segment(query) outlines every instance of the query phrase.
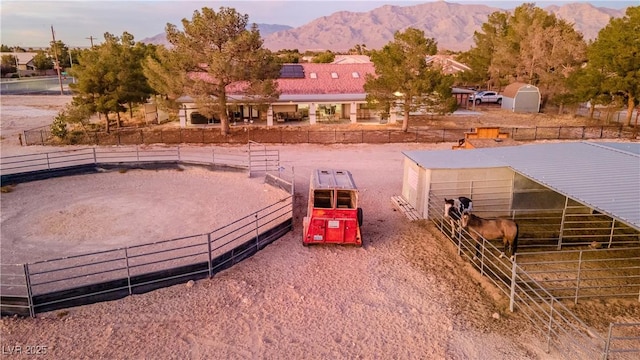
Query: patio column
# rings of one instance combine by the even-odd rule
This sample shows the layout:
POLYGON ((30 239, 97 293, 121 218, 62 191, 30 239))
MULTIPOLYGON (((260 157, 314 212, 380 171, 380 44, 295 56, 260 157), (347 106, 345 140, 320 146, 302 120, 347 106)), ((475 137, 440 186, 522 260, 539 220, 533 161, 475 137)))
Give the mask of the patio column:
POLYGON ((187 119, 187 108, 185 104, 184 103, 180 112, 179 110, 179 116, 180 126, 181 128, 185 128, 186 127, 187 119))
POLYGON ((316 105, 315 103, 311 103, 309 109, 309 121, 310 125, 312 125, 316 124, 316 105))
POLYGON ((398 107, 396 106, 392 106, 390 110, 389 119, 389 123, 394 124, 397 122, 398 114, 398 107))
POLYGON ((267 127, 271 127, 274 125, 273 122, 273 109, 272 104, 270 104, 267 111, 267 127))
POLYGON ((355 102, 351 102, 350 107, 350 122, 353 124, 357 123, 357 105, 355 102))

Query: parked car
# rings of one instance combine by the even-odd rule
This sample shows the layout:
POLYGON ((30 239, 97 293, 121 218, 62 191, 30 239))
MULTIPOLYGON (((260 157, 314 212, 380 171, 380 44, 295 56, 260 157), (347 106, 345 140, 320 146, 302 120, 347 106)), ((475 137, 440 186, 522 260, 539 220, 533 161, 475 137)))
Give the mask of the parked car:
POLYGON ((501 106, 503 96, 494 91, 481 91, 469 97, 469 102, 475 102, 476 106, 482 103, 496 103, 501 106))

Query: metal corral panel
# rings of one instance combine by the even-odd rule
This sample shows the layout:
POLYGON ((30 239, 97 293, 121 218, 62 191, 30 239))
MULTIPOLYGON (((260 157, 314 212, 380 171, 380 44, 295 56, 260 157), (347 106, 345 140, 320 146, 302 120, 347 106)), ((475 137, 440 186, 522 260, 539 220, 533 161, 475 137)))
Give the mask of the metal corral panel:
POLYGON ((535 144, 510 147, 476 149, 472 150, 418 151, 403 152, 406 156, 418 165, 427 169, 457 169, 507 166, 522 175, 576 201, 640 230, 640 143, 605 143, 583 142, 565 142, 549 144, 535 144))
POLYGON ((357 188, 350 172, 346 170, 326 169, 317 169, 313 171, 311 182, 312 189, 336 189, 336 188, 348 190, 357 190, 357 188))

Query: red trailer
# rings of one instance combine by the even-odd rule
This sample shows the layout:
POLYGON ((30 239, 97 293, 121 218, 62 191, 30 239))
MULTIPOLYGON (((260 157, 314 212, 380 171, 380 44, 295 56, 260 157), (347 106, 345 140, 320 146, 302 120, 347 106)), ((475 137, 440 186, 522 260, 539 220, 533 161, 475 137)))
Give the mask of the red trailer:
POLYGON ((315 169, 311 176, 309 193, 308 212, 303 221, 303 245, 316 244, 345 244, 362 246, 360 227, 363 219, 362 209, 358 207, 358 191, 350 172, 345 170, 325 169, 315 169))

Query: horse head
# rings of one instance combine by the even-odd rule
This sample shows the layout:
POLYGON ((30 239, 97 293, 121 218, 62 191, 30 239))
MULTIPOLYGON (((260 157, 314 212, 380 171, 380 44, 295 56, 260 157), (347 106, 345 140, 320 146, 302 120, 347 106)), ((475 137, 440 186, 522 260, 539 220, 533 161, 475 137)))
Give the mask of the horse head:
POLYGON ((465 212, 465 213, 462 214, 461 219, 461 224, 462 228, 466 228, 468 226, 469 220, 471 215, 470 214, 465 212))

